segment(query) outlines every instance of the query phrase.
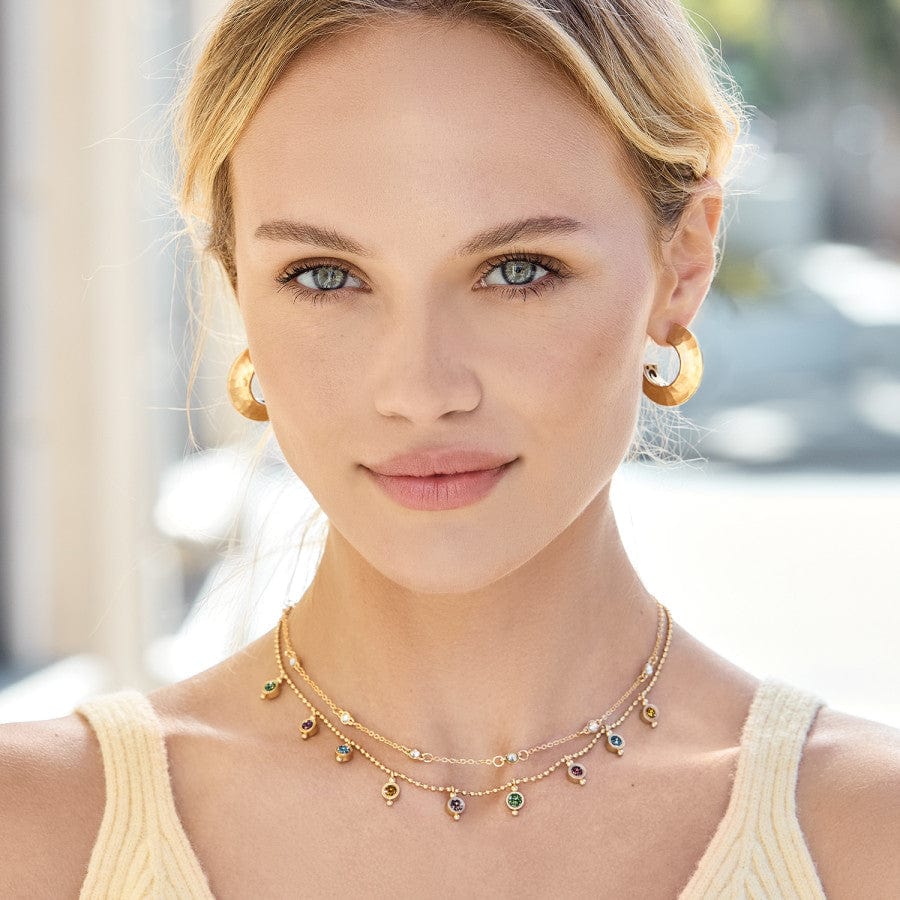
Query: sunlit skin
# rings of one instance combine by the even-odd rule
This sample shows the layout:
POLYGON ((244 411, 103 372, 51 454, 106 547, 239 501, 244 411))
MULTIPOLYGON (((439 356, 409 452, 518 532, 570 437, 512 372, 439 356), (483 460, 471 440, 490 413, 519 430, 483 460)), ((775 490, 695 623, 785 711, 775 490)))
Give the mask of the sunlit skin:
MULTIPOLYGON (((709 287, 721 193, 711 181, 687 212, 680 232, 664 248, 664 266, 654 265, 648 211, 609 128, 586 110, 571 88, 518 49, 478 26, 403 24, 349 36, 302 54, 261 104, 232 155, 238 301, 272 426, 286 459, 331 520, 331 533, 317 577, 290 623, 304 665, 332 697, 381 733, 449 756, 488 757, 564 734, 614 701, 629 685, 651 650, 656 632, 656 606, 624 552, 609 501, 609 485, 631 441, 641 394, 642 362, 650 339, 663 345, 672 321, 688 326, 709 287), (379 491, 361 467, 423 443, 472 443, 519 459, 488 497, 455 511, 406 510, 379 491), (458 258, 455 250, 474 235, 500 223, 532 216, 566 216, 584 224, 578 232, 521 239, 458 258), (372 255, 333 251, 265 225, 294 220, 342 232, 372 255), (524 254, 545 258, 560 274, 535 265, 527 297, 505 278, 499 261, 524 254), (344 271, 295 276, 297 267, 325 264, 344 271), (342 290, 317 288, 330 273, 342 290)), ((433 766, 427 776, 440 784, 454 778, 475 789, 497 784, 496 771, 433 766)))

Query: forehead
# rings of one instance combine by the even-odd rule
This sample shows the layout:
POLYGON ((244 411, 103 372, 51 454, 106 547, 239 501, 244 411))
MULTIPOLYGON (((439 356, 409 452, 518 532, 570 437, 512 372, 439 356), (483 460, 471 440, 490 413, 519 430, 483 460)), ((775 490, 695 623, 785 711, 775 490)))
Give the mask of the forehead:
POLYGON ((635 217, 640 201, 613 133, 567 82, 540 59, 483 25, 411 19, 371 25, 328 39, 302 51, 280 77, 252 117, 231 156, 232 195, 239 243, 265 218, 312 218, 335 226, 351 217, 362 237, 380 233, 383 243, 415 240, 426 223, 431 235, 445 223, 468 232, 501 218, 552 211, 585 219, 635 217), (385 235, 385 209, 392 226, 385 235))

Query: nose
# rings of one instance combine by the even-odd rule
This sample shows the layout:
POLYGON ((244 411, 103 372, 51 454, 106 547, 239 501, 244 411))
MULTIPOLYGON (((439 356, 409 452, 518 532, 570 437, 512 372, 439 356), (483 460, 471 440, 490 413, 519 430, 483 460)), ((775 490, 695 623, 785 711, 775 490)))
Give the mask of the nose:
POLYGON ((434 297, 427 300, 414 299, 397 306, 379 342, 374 367, 374 396, 377 412, 388 417, 401 416, 411 421, 423 423, 431 422, 451 412, 470 411, 477 407, 482 391, 471 361, 476 348, 472 333, 473 325, 449 297, 434 297))

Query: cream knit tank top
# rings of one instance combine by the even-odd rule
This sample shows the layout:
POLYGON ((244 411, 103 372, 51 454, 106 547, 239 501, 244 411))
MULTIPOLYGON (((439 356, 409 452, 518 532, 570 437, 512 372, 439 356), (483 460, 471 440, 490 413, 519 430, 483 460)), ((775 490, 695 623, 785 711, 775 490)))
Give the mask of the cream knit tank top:
MULTIPOLYGON (((761 680, 743 725, 735 777, 726 813, 678 900, 712 898, 783 898, 819 900, 826 897, 796 815, 795 795, 798 767, 808 731, 824 699, 772 677, 761 680)), ((178 816, 173 796, 161 723, 148 699, 130 688, 91 699, 76 708, 96 732, 102 753, 107 801, 79 900, 158 898, 186 900, 214 900, 207 878, 178 816)))

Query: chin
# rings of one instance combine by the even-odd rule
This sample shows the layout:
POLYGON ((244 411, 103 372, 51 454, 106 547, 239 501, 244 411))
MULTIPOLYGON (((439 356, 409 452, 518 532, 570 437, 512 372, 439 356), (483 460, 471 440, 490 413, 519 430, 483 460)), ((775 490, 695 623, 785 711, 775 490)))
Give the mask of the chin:
POLYGON ((496 529, 491 528, 488 537, 481 533, 473 534, 470 524, 468 533, 460 535, 458 541, 448 535, 437 535, 429 542, 420 534, 421 540, 407 541, 396 533, 386 535, 383 546, 368 546, 364 552, 367 563, 378 570, 383 576, 412 594, 431 595, 457 595, 478 592, 517 568, 524 560, 513 556, 514 546, 506 539, 499 542, 496 529))
POLYGON ((455 573, 451 575, 446 572, 435 573, 399 571, 392 576, 387 573, 383 573, 402 589, 416 595, 433 596, 452 595, 456 596, 474 593, 487 587, 497 578, 476 573, 455 573))

